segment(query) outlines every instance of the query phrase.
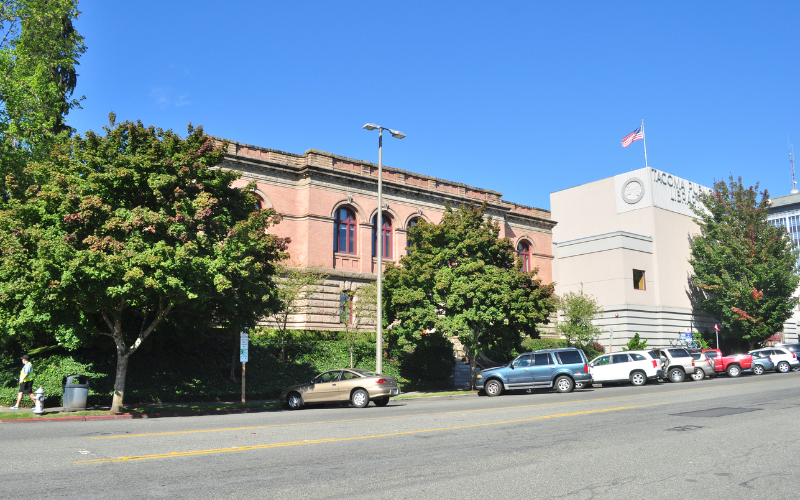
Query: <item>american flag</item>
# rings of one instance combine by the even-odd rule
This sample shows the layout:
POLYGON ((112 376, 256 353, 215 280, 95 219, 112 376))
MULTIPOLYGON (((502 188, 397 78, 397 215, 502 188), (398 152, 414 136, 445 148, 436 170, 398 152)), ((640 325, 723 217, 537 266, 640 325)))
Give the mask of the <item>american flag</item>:
POLYGON ((629 146, 633 142, 637 140, 643 139, 643 135, 642 126, 640 125, 637 129, 624 137, 621 142, 623 148, 629 146))

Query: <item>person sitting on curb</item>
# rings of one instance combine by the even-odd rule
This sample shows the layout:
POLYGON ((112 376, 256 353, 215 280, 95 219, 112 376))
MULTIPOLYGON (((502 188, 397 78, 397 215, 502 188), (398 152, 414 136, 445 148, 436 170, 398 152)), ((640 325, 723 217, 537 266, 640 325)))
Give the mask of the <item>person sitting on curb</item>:
POLYGON ((32 390, 34 377, 33 368, 28 356, 24 355, 22 358, 23 367, 20 373, 19 382, 20 382, 18 395, 16 404, 10 408, 13 409, 18 409, 24 393, 26 394, 35 402, 36 400, 32 390))

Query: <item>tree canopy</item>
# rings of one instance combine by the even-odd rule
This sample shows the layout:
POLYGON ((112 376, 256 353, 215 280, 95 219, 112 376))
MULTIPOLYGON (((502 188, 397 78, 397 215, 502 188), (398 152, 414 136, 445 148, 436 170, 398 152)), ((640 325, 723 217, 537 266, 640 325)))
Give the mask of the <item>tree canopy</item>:
POLYGON ((578 293, 572 292, 566 292, 558 299, 559 320, 557 326, 557 332, 565 337, 568 346, 573 346, 594 353, 593 345, 603 330, 593 322, 604 311, 599 305, 596 298, 589 294, 584 293, 582 286, 578 293))
POLYGON ((698 218, 700 233, 691 237, 691 263, 694 272, 690 279, 692 298, 700 308, 721 321, 724 335, 747 341, 752 346, 782 330, 784 322, 790 318, 797 301, 792 298, 800 282, 797 270, 798 251, 785 228, 773 226, 767 220, 770 204, 768 191, 758 192, 758 184, 745 188, 740 177, 737 181, 731 176, 728 183, 723 181, 715 182, 713 191, 699 196, 702 205, 693 208, 698 218))
POLYGON ((386 323, 392 325, 392 334, 402 336, 414 344, 424 344, 434 330, 438 336, 457 336, 470 353, 472 384, 475 384, 475 358, 479 351, 497 346, 519 347, 524 335, 538 336, 537 325, 547 323, 549 314, 555 309, 552 284, 543 285, 537 276, 538 268, 525 274, 510 239, 499 237, 500 225, 485 213, 486 206, 462 206, 455 210, 448 206, 439 225, 420 221, 409 232, 410 245, 408 255, 401 258, 398 266, 387 265, 383 292, 386 323))
POLYGON ((285 242, 266 231, 280 220, 272 210, 255 210, 256 199, 248 190, 231 187, 240 174, 218 168, 225 147, 191 126, 185 140, 175 133, 131 122, 116 124, 112 122, 103 135, 89 132, 56 146, 47 161, 29 163, 25 171, 26 184, 13 183, 8 186, 9 200, 0 211, 0 320, 11 337, 25 344, 32 332, 48 332, 64 347, 74 348, 96 336, 109 336, 117 349, 117 373, 112 408, 117 411, 123 400, 128 359, 152 332, 191 328, 195 331, 212 322, 236 330, 254 326, 257 320, 280 305, 272 278, 276 263, 285 258, 285 242))

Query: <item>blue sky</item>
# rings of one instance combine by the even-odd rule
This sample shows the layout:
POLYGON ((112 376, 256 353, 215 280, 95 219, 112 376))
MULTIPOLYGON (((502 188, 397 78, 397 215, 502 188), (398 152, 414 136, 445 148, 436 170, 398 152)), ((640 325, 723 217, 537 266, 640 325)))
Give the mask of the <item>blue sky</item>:
POLYGON ((332 2, 314 1, 248 2, 83 0, 77 25, 89 49, 80 61, 77 95, 86 95, 82 110, 72 111, 68 122, 80 131, 102 129, 112 109, 120 120, 132 119, 185 134, 187 124, 203 125, 208 133, 246 143, 297 153, 313 148, 377 163, 377 134, 360 129, 364 123, 373 122, 405 132, 406 140, 386 139, 383 159, 387 165, 500 191, 507 200, 549 209, 549 193, 645 166, 641 140, 623 150, 619 140, 645 120, 649 165, 706 185, 731 173, 769 189, 772 196, 787 194, 791 188, 786 135, 800 149, 800 117, 798 111, 800 2, 443 2, 332 2))

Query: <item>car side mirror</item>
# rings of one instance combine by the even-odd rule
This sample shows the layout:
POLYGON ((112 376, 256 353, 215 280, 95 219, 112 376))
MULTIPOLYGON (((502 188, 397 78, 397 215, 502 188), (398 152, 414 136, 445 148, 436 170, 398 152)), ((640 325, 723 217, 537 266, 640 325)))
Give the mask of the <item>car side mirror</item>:
POLYGON ((315 385, 315 381, 313 378, 310 382, 311 385, 315 385))
POLYGON ((512 362, 509 366, 509 368, 514 369, 515 369, 514 363, 512 362))
POLYGON ((594 364, 592 363, 587 364, 590 366, 588 367, 594 367, 594 364))

